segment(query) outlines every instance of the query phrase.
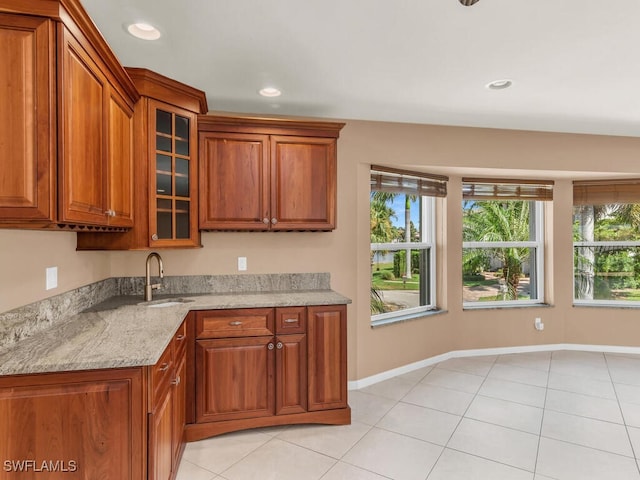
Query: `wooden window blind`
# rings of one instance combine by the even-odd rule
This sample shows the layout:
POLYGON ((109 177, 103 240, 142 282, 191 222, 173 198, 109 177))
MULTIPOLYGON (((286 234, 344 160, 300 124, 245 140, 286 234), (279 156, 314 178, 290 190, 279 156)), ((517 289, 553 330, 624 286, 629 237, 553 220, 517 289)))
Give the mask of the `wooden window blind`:
POLYGON ((511 179, 471 178, 463 178, 463 199, 468 200, 526 200, 549 201, 553 200, 553 181, 535 180, 511 179))
POLYGON ((640 203, 640 179, 627 179, 623 180, 605 180, 573 181, 573 205, 601 205, 621 203, 640 203))
POLYGON ((370 179, 371 191, 378 191, 390 193, 400 193, 409 195, 439 197, 446 197, 447 193, 447 185, 448 177, 437 175, 418 172, 407 171, 388 167, 384 167, 372 165, 370 179))

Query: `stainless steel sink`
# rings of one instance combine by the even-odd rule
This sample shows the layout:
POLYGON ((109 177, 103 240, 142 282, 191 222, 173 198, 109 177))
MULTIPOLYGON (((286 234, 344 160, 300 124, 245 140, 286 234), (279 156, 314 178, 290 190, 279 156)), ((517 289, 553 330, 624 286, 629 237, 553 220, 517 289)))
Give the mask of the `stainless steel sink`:
POLYGON ((150 308, 162 308, 174 306, 186 303, 194 302, 194 299, 180 298, 168 298, 166 299, 161 299, 149 302, 142 302, 138 305, 144 305, 150 308))

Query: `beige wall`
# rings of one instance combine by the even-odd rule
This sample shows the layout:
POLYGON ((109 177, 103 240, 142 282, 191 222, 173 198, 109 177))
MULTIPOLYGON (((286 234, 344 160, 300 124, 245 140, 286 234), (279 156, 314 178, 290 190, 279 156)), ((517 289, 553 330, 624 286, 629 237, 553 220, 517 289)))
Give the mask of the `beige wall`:
POLYGON ((100 252, 76 252, 76 234, 72 232, 55 231, 0 230, 0 313, 51 296, 56 295, 111 276, 108 253, 100 252), (45 269, 54 266, 58 266, 58 288, 47 291, 45 287, 45 269))
MULTIPOLYGON (((584 172, 617 173, 638 173, 637 154, 640 150, 640 138, 606 137, 354 121, 347 121, 338 144, 338 228, 332 233, 203 233, 203 249, 162 251, 167 275, 237 273, 237 256, 248 257, 248 273, 331 272, 333 288, 355 301, 349 308, 349 379, 355 380, 452 350, 555 343, 584 343, 622 345, 640 345, 640 320, 636 309, 573 308, 572 303, 571 178, 584 172), (528 175, 556 180, 555 196, 547 214, 547 288, 549 307, 463 311, 461 297, 461 176, 488 174, 528 175), (450 174, 449 197, 440 205, 442 228, 438 239, 439 255, 439 303, 446 313, 374 329, 369 326, 369 164, 393 165, 450 174), (533 328, 534 317, 541 317, 546 327, 542 333, 533 328)), ((75 233, 0 230, 0 261, 5 275, 0 278, 0 312, 110 276, 143 275, 146 252, 75 252, 75 233), (44 289, 45 267, 58 265, 60 287, 48 293, 44 289)))

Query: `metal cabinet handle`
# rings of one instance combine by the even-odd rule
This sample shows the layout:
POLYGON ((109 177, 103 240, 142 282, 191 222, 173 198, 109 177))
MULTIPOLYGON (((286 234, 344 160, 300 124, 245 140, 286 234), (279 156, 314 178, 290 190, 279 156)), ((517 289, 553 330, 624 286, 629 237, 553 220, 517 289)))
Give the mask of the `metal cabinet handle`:
POLYGON ((168 370, 169 366, 169 364, 167 363, 163 363, 159 368, 160 371, 164 371, 168 370))
POLYGON ((159 237, 158 237, 157 233, 155 233, 151 235, 151 239, 154 241, 157 241, 159 237))
POLYGON ((275 217, 271 219, 271 223, 275 225, 276 223, 277 225, 278 221, 275 217))
POLYGON ((181 383, 181 379, 180 376, 177 376, 171 383, 172 385, 176 385, 176 386, 180 384, 181 383))
POLYGON ((269 220, 266 216, 263 220, 264 225, 265 224, 269 224, 269 220))
POLYGON ((298 319, 296 318, 292 318, 288 319, 286 319, 285 318, 284 323, 290 324, 293 323, 297 323, 298 321, 298 319))
POLYGON ((238 326, 242 325, 242 322, 240 321, 233 321, 229 322, 229 325, 232 326, 238 326))
POLYGON ((276 345, 277 349, 282 349, 283 347, 283 343, 279 341, 276 345))
POLYGON ((176 338, 177 341, 183 341, 185 337, 185 335, 181 335, 183 334, 179 335, 176 338))
POLYGON ((273 350, 275 348, 273 343, 271 342, 267 345, 268 349, 269 350, 273 350))

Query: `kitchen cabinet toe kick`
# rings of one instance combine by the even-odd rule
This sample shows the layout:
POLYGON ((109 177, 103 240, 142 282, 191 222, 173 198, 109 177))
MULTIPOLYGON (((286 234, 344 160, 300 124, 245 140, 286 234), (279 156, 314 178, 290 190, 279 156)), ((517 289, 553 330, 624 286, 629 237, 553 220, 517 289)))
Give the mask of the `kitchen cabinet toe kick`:
POLYGON ((243 430, 257 428, 301 424, 349 425, 351 422, 351 408, 348 407, 339 409, 273 416, 222 421, 199 424, 190 424, 185 427, 184 440, 187 442, 197 441, 221 434, 243 430))

